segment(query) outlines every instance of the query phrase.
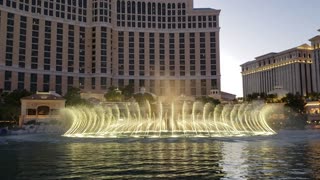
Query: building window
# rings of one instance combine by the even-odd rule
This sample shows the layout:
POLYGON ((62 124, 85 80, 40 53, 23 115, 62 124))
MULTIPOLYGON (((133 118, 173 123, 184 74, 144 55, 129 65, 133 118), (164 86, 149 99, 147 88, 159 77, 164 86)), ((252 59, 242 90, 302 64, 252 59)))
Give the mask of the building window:
POLYGON ((86 38, 85 27, 80 27, 79 45, 79 72, 81 73, 85 73, 85 56, 86 54, 85 49, 85 45, 86 41, 85 40, 86 38))
POLYGON ((49 86, 50 82, 50 75, 43 75, 43 90, 44 92, 48 92, 50 89, 50 84, 49 86))
POLYGON ((101 88, 102 90, 106 90, 107 88, 107 78, 105 77, 101 77, 100 82, 101 88))
POLYGON ((5 71, 5 75, 4 88, 5 91, 11 91, 11 86, 12 76, 12 72, 10 71, 5 71))
POLYGON ((7 66, 12 66, 13 56, 13 47, 14 29, 14 14, 10 13, 8 13, 7 22, 7 32, 6 47, 5 64, 7 66))
POLYGON ((80 89, 84 89, 85 85, 85 78, 83 77, 79 77, 79 87, 80 89))
POLYGON ((39 19, 35 19, 34 17, 32 24, 32 40, 31 57, 31 69, 38 69, 38 56, 39 40, 39 19))
POLYGON ((56 76, 56 85, 55 90, 58 94, 62 94, 62 76, 56 76))
POLYGON ((101 27, 101 63, 100 67, 101 73, 107 73, 107 56, 108 58, 107 53, 108 47, 107 43, 108 38, 107 29, 106 27, 101 27))
POLYGON ((72 87, 73 87, 73 77, 72 76, 68 76, 67 83, 68 89, 72 87))
POLYGON ((75 48, 73 47, 75 47, 74 40, 75 42, 74 35, 74 26, 72 25, 67 26, 69 27, 68 34, 68 72, 73 72, 74 70, 74 52, 75 48))
POLYGON ((37 90, 37 74, 33 74, 33 72, 30 77, 30 91, 32 92, 36 92, 37 90))
POLYGON ((61 23, 57 23, 57 35, 56 39, 57 37, 56 44, 57 44, 56 47, 56 71, 62 71, 62 62, 63 46, 63 24, 61 23))

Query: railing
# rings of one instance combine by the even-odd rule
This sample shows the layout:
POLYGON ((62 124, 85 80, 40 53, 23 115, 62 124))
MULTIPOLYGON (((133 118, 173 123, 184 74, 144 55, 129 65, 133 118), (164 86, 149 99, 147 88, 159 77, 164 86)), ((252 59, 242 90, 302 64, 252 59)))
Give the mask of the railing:
POLYGON ((23 120, 29 120, 36 119, 34 120, 41 119, 58 119, 61 117, 58 115, 25 115, 21 118, 23 118, 23 120))
POLYGON ((320 114, 308 114, 308 120, 320 120, 320 114))
POLYGON ((29 121, 31 120, 35 120, 40 121, 47 120, 58 119, 61 117, 58 115, 25 115, 20 117, 23 123, 24 122, 29 121))
POLYGON ((39 122, 42 122, 50 120, 59 120, 60 118, 60 116, 58 115, 22 115, 24 116, 20 116, 19 121, 19 126, 21 127, 23 124, 24 123, 31 120, 35 120, 39 122))

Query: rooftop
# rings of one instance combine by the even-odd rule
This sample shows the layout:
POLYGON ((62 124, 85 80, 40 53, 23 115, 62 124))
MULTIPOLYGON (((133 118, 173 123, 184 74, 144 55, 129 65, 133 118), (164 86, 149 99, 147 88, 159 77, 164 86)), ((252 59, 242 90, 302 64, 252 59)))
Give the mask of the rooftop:
POLYGON ((320 39, 320 35, 318 35, 310 39, 309 40, 309 41, 313 41, 318 40, 320 39))
MULTIPOLYGON (((248 65, 253 63, 258 62, 265 59, 278 56, 292 51, 299 50, 312 50, 312 47, 309 45, 305 43, 306 44, 303 44, 299 46, 292 48, 279 52, 276 53, 274 52, 269 53, 256 57, 255 60, 249 61, 245 63, 240 65, 241 66, 248 65)), ((320 39, 320 36, 319 37, 320 39)))
POLYGON ((54 91, 51 91, 47 92, 37 92, 37 93, 30 96, 24 97, 20 99, 22 100, 28 100, 32 99, 37 100, 65 100, 62 96, 58 94, 54 91))

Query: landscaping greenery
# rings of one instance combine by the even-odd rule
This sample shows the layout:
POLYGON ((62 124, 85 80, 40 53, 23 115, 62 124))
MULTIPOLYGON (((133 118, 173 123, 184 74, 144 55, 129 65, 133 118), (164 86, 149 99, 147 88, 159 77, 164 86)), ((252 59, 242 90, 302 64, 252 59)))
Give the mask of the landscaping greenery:
POLYGON ((113 86, 109 88, 107 93, 104 96, 107 101, 112 102, 116 102, 127 101, 131 99, 131 98, 135 98, 133 99, 140 104, 142 104, 148 101, 151 103, 155 102, 157 100, 149 93, 138 93, 134 94, 134 88, 133 84, 130 84, 126 86, 119 89, 113 86))
POLYGON ((304 98, 298 94, 292 94, 290 93, 285 96, 287 97, 282 98, 282 102, 284 102, 286 107, 288 107, 285 112, 286 117, 288 117, 287 120, 286 127, 291 128, 297 128, 301 129, 305 127, 307 119, 307 116, 305 112, 305 108, 306 102, 304 98))
POLYGON ((133 96, 137 103, 138 102, 139 104, 143 104, 147 101, 152 104, 153 103, 156 101, 155 97, 151 96, 153 95, 149 93, 140 94, 142 93, 138 93, 134 95, 133 96))
POLYGON ((20 99, 23 97, 31 95, 31 93, 25 90, 15 90, 9 93, 10 92, 3 92, 1 89, 0 91, 0 120, 7 120, 14 121, 18 122, 20 113, 21 111, 21 104, 20 99))
POLYGON ((64 97, 66 100, 66 106, 70 106, 85 105, 90 105, 90 103, 84 99, 81 98, 81 90, 79 88, 71 87, 69 87, 67 92, 64 97))
MULTIPOLYGON (((286 118, 283 127, 297 129, 301 129, 305 127, 307 119, 307 116, 305 112, 306 99, 302 96, 299 94, 295 94, 289 93, 284 97, 280 99, 275 95, 271 94, 267 95, 263 93, 252 93, 254 94, 250 94, 244 99, 249 102, 255 100, 262 100, 266 102, 267 103, 284 103, 285 108, 283 112, 286 118)), ((320 97, 318 93, 314 93, 307 96, 307 98, 312 99, 318 99, 318 97, 320 97)))
POLYGON ((108 90, 108 91, 104 96, 107 101, 114 102, 120 102, 124 100, 125 98, 123 97, 125 97, 119 89, 113 86, 111 86, 108 90))
POLYGON ((203 97, 205 96, 197 98, 196 97, 196 101, 199 101, 205 104, 207 103, 211 103, 216 105, 222 103, 220 101, 211 97, 203 97))

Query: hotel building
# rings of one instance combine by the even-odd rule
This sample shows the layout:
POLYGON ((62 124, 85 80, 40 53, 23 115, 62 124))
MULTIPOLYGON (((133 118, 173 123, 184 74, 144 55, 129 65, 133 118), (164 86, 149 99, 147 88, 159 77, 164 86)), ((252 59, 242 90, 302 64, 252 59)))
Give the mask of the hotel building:
POLYGON ((316 92, 320 92, 320 35, 319 35, 317 36, 316 36, 311 39, 310 38, 312 48, 313 48, 312 56, 313 62, 312 69, 313 67, 313 77, 314 91, 316 92))
POLYGON ((105 93, 109 86, 122 87, 132 83, 137 93, 140 87, 145 87, 146 91, 162 96, 167 95, 174 95, 201 96, 209 94, 211 89, 220 89, 219 18, 220 10, 210 9, 193 9, 193 0, 177 0, 173 1, 161 0, 41 0, 0 0, 0 89, 7 91, 18 89, 25 89, 33 92, 38 91, 55 91, 63 95, 67 92, 68 87, 79 87, 84 92, 105 93))
POLYGON ((307 94, 315 91, 315 83, 313 73, 313 62, 312 58, 313 48, 307 44, 303 44, 303 45, 290 49, 277 53, 271 53, 257 57, 253 60, 241 65, 242 71, 243 85, 243 89, 244 97, 250 94, 255 93, 267 93, 273 90, 278 87, 282 87, 282 88, 290 93, 294 94, 298 93, 302 95, 307 95, 307 94))

